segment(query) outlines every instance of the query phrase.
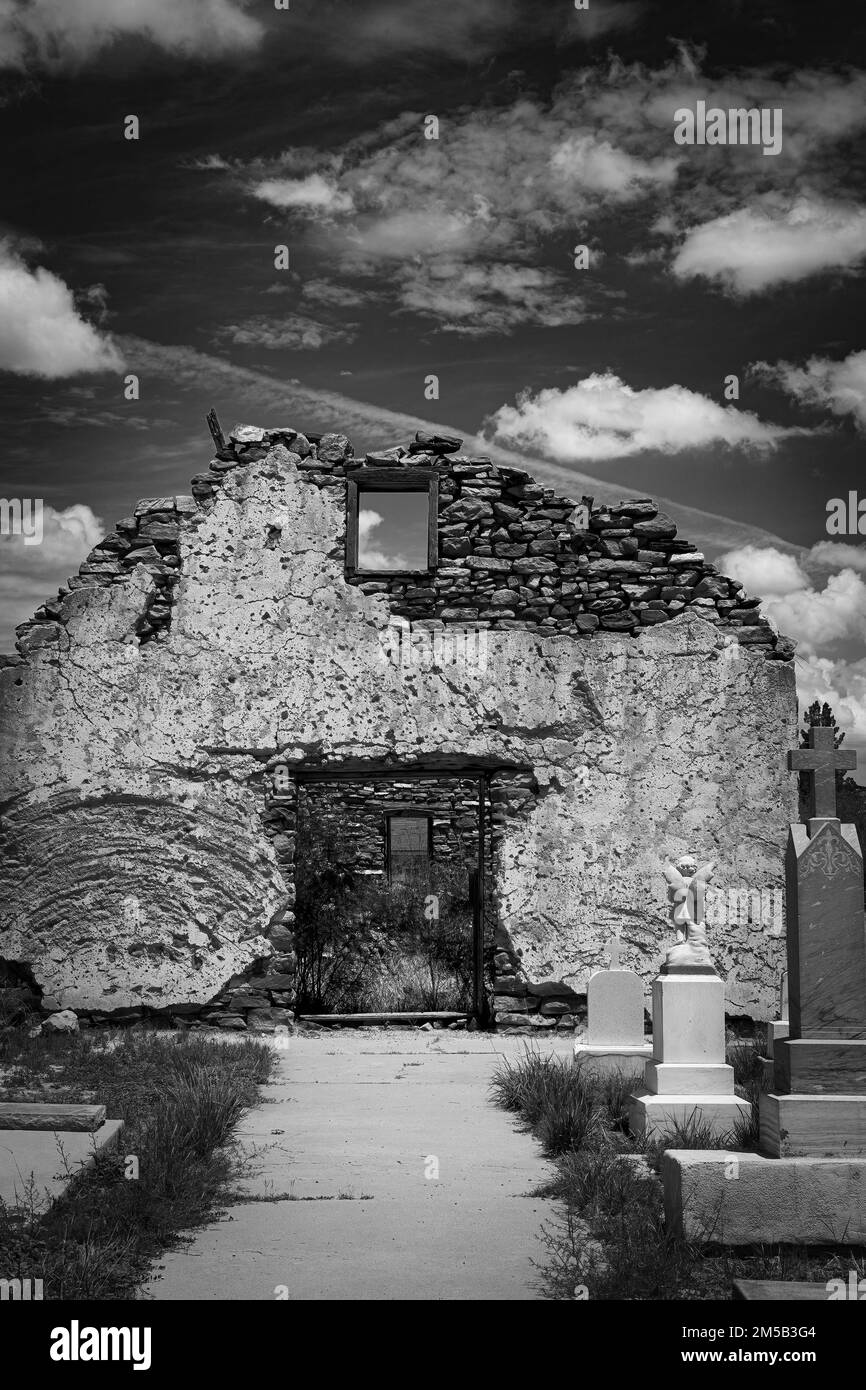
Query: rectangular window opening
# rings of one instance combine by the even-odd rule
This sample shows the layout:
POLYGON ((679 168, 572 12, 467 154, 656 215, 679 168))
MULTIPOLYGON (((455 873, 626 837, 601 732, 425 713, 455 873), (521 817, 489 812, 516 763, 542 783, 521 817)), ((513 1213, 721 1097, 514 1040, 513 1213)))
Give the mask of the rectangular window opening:
POLYGON ((349 479, 347 493, 347 546, 346 567, 349 574, 370 576, 427 574, 436 568, 438 561, 437 517, 438 507, 438 477, 419 472, 413 475, 388 473, 383 477, 370 471, 360 480, 349 479))
POLYGON ((409 882, 427 879, 433 855, 433 815, 421 814, 416 815, 397 814, 387 817, 387 867, 389 882, 409 882))

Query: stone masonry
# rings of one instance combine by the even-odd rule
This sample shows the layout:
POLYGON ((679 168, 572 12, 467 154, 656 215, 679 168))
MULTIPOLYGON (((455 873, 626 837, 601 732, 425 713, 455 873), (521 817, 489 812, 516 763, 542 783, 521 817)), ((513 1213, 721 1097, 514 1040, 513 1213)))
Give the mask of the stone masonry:
MULTIPOLYGON (((95 1018, 152 1011, 222 1015, 236 1028, 272 1021, 292 1006, 293 800, 274 791, 275 768, 308 770, 423 767, 441 778, 486 774, 489 791, 496 944, 488 983, 499 1022, 571 1018, 614 929, 622 930, 624 963, 650 978, 668 941, 659 863, 689 848, 718 861, 717 881, 776 888, 780 848, 795 807, 783 756, 797 729, 791 642, 772 631, 740 586, 716 572, 645 497, 602 509, 538 486, 525 472, 459 453, 460 442, 432 436, 358 460, 346 436, 238 426, 186 497, 147 499, 91 552, 78 573, 18 631, 18 655, 0 659, 0 749, 3 771, 0 883, 0 958, 34 974, 46 1008, 70 1007, 95 1018), (346 568, 346 488, 372 471, 417 472, 437 479, 438 564, 423 575, 356 575, 346 568), (437 663, 420 670, 383 661, 383 634, 398 620, 428 634, 469 625, 487 634, 485 668, 437 663)), ((741 925, 714 944, 734 1012, 770 1017, 783 941, 741 925)))

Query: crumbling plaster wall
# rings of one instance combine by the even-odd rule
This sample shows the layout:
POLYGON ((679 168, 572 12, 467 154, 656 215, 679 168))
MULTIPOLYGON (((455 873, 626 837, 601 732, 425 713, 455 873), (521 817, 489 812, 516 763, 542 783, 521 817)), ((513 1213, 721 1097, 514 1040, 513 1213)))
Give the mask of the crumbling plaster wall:
MULTIPOLYGON (((698 618, 683 617, 625 644, 603 634, 561 658, 560 638, 550 643, 560 667, 545 683, 547 702, 534 701, 539 724, 551 719, 550 735, 541 743, 535 772, 542 791, 528 836, 518 822, 511 822, 501 852, 501 919, 521 947, 523 967, 532 980, 562 979, 581 993, 592 970, 606 965, 612 935, 622 934, 621 962, 651 979, 673 939, 661 863, 688 851, 717 865, 714 883, 718 888, 778 888, 782 885, 781 851, 788 819, 796 816, 796 793, 781 750, 796 740, 796 709, 791 668, 767 662, 742 648, 719 646, 719 632, 698 618)), ((777 1002, 779 973, 784 967, 784 938, 768 926, 735 924, 711 930, 711 950, 727 985, 728 1010, 769 1018, 777 1002)), ((521 715, 506 702, 501 712, 506 729, 521 715)))
MULTIPOLYGON (((650 978, 669 940, 661 860, 684 849, 718 860, 717 883, 778 887, 787 821, 796 817, 796 786, 783 757, 797 736, 792 666, 740 645, 693 612, 629 635, 602 631, 585 640, 514 629, 488 632, 486 665, 404 666, 383 659, 389 599, 344 581, 345 510, 340 490, 316 487, 298 469, 299 458, 279 444, 264 457, 228 472, 210 507, 183 516, 170 628, 143 644, 135 631, 155 584, 141 565, 123 583, 74 590, 64 601, 65 623, 56 639, 31 646, 22 664, 0 669, 0 736, 4 819, 0 892, 0 957, 29 962, 47 995, 64 1006, 98 1011, 205 1004, 233 978, 274 953, 268 931, 291 904, 291 890, 262 827, 266 768, 282 760, 492 758, 535 768, 540 794, 529 814, 510 817, 500 852, 501 919, 530 979, 562 978, 578 990, 606 958, 610 932, 622 928, 626 962, 650 978)), ((730 1009, 770 1016, 783 944, 760 929, 719 932, 712 946, 729 982, 730 1009)))

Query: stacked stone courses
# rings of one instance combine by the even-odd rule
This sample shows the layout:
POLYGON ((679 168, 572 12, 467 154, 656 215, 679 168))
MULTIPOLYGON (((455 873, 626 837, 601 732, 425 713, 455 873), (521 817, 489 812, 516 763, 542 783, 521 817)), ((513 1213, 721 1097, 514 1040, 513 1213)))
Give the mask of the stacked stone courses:
POLYGON ((790 660, 794 644, 777 634, 759 612, 759 604, 677 535, 674 521, 646 498, 624 500, 616 506, 594 507, 591 498, 566 499, 535 482, 527 472, 494 464, 490 459, 442 451, 435 436, 357 458, 345 434, 306 435, 291 428, 236 426, 205 472, 194 476, 190 496, 147 498, 90 552, 77 574, 16 631, 19 657, 3 658, 4 665, 19 661, 35 648, 59 640, 79 589, 127 582, 135 566, 143 565, 155 582, 136 630, 141 643, 160 639, 170 628, 173 590, 180 576, 178 537, 200 510, 207 510, 231 471, 265 457, 274 445, 284 445, 310 485, 345 496, 349 478, 362 487, 366 470, 393 470, 395 492, 400 490, 402 472, 423 470, 438 478, 438 563, 434 570, 408 575, 347 574, 347 581, 368 594, 386 594, 392 612, 428 629, 457 624, 492 629, 518 629, 588 638, 601 629, 629 635, 690 610, 775 660, 790 660))

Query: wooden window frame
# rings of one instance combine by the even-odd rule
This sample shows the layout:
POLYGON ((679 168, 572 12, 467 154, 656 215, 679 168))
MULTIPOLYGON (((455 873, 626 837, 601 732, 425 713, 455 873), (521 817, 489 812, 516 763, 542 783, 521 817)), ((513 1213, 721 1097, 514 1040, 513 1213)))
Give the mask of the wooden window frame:
POLYGON ((347 508, 345 572, 347 577, 373 580, 378 578, 387 579, 419 578, 434 573, 438 566, 438 490, 439 474, 434 470, 419 469, 393 470, 372 470, 364 470, 362 477, 347 479, 347 508), (428 499, 427 565, 425 569, 401 571, 366 570, 358 568, 359 552, 359 538, 358 519, 361 492, 427 492, 428 499))

